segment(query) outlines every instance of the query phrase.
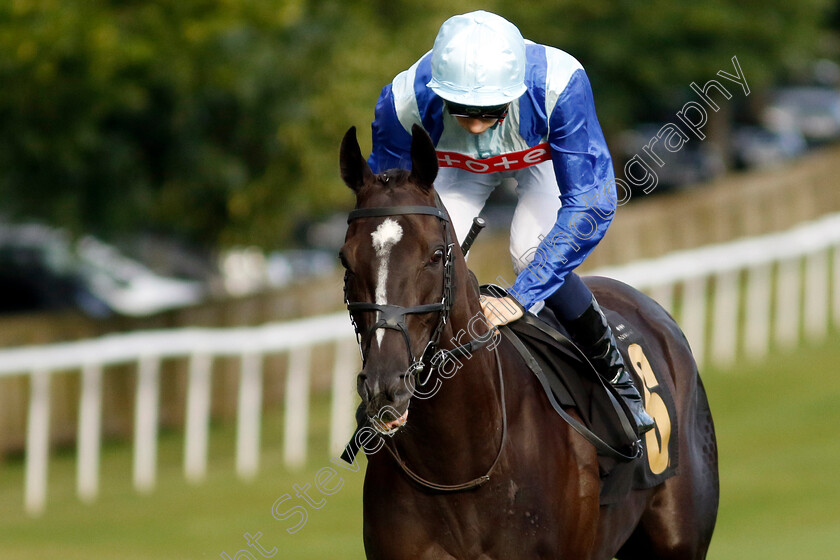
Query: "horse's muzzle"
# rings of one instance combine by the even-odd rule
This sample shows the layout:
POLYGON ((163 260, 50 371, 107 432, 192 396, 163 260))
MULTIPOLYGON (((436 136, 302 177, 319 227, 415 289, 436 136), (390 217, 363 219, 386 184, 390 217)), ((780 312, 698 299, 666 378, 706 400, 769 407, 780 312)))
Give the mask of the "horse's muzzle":
POLYGON ((362 401, 365 412, 373 427, 382 433, 391 434, 404 425, 407 419, 409 402, 412 395, 409 379, 404 375, 368 375, 364 370, 357 377, 357 389, 362 401))

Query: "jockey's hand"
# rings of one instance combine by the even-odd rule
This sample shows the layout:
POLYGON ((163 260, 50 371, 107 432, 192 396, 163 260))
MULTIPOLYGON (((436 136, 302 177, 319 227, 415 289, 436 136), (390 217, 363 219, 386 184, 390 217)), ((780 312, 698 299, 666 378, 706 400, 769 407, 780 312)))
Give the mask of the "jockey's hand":
POLYGON ((491 327, 495 327, 507 324, 516 320, 522 317, 524 313, 524 309, 518 301, 511 297, 500 297, 482 296, 481 301, 482 310, 488 323, 491 327))

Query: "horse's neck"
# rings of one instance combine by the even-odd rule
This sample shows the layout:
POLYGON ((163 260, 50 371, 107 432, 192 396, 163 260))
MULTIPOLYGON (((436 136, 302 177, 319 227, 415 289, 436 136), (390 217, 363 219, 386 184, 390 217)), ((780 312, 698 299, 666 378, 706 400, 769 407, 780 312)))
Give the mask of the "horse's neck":
POLYGON ((452 319, 451 324, 454 331, 468 333, 472 337, 482 337, 489 331, 489 326, 484 320, 477 285, 473 284, 471 275, 463 258, 456 257, 455 266, 456 292, 451 313, 452 319))
POLYGON ((419 474, 431 480, 446 483, 461 483, 484 473, 498 452, 502 430, 501 397, 495 352, 485 346, 474 353, 451 363, 445 373, 441 372, 430 381, 429 385, 441 383, 432 397, 419 401, 414 397, 405 438, 398 438, 400 451, 408 464, 419 474))
MULTIPOLYGON (((464 477, 489 461, 497 450, 502 422, 498 356, 494 349, 497 341, 492 341, 464 357, 454 358, 442 364, 437 376, 430 381, 430 392, 440 383, 433 396, 411 406, 420 414, 415 414, 411 440, 403 443, 410 463, 421 462, 430 465, 448 464, 456 471, 463 470, 464 477)), ((492 336, 482 314, 478 297, 469 285, 461 284, 458 289, 448 326, 441 341, 441 348, 448 349, 462 345, 476 338, 492 336)))

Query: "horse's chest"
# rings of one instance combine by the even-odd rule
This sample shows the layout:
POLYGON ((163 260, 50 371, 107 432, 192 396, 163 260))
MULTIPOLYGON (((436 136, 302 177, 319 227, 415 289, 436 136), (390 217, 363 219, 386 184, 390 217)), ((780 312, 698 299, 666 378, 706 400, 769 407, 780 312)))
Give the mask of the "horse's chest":
POLYGON ((444 504, 431 505, 426 512, 424 537, 435 543, 432 549, 436 553, 422 558, 458 559, 507 560, 514 558, 539 558, 554 557, 558 547, 556 526, 550 521, 558 516, 556 501, 549 499, 545 492, 508 481, 491 492, 482 493, 489 499, 481 499, 476 495, 453 496, 444 504))
POLYGON ((368 556, 373 559, 401 560, 478 559, 488 560, 576 558, 586 558, 593 542, 599 508, 597 470, 575 468, 574 449, 561 459, 545 457, 516 457, 505 459, 529 466, 512 476, 503 468, 485 485, 476 491, 441 494, 420 491, 405 481, 405 476, 386 462, 376 464, 383 469, 368 473, 378 483, 366 485, 365 521, 368 550, 377 549, 381 554, 368 556), (391 488, 389 492, 381 492, 381 488, 391 488))

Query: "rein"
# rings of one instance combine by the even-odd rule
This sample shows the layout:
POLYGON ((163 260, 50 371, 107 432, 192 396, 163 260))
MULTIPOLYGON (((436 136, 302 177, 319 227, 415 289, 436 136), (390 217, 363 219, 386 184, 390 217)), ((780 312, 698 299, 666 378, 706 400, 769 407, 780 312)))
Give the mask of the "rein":
POLYGON ((393 449, 385 442, 384 447, 391 455, 407 476, 416 483, 427 489, 445 493, 466 491, 481 487, 490 480, 491 475, 499 463, 506 444, 508 427, 503 373, 497 346, 494 350, 497 366, 499 385, 499 395, 502 414, 502 433, 497 454, 492 464, 484 475, 467 482, 453 485, 438 484, 423 478, 412 471, 400 456, 395 445, 393 449))

